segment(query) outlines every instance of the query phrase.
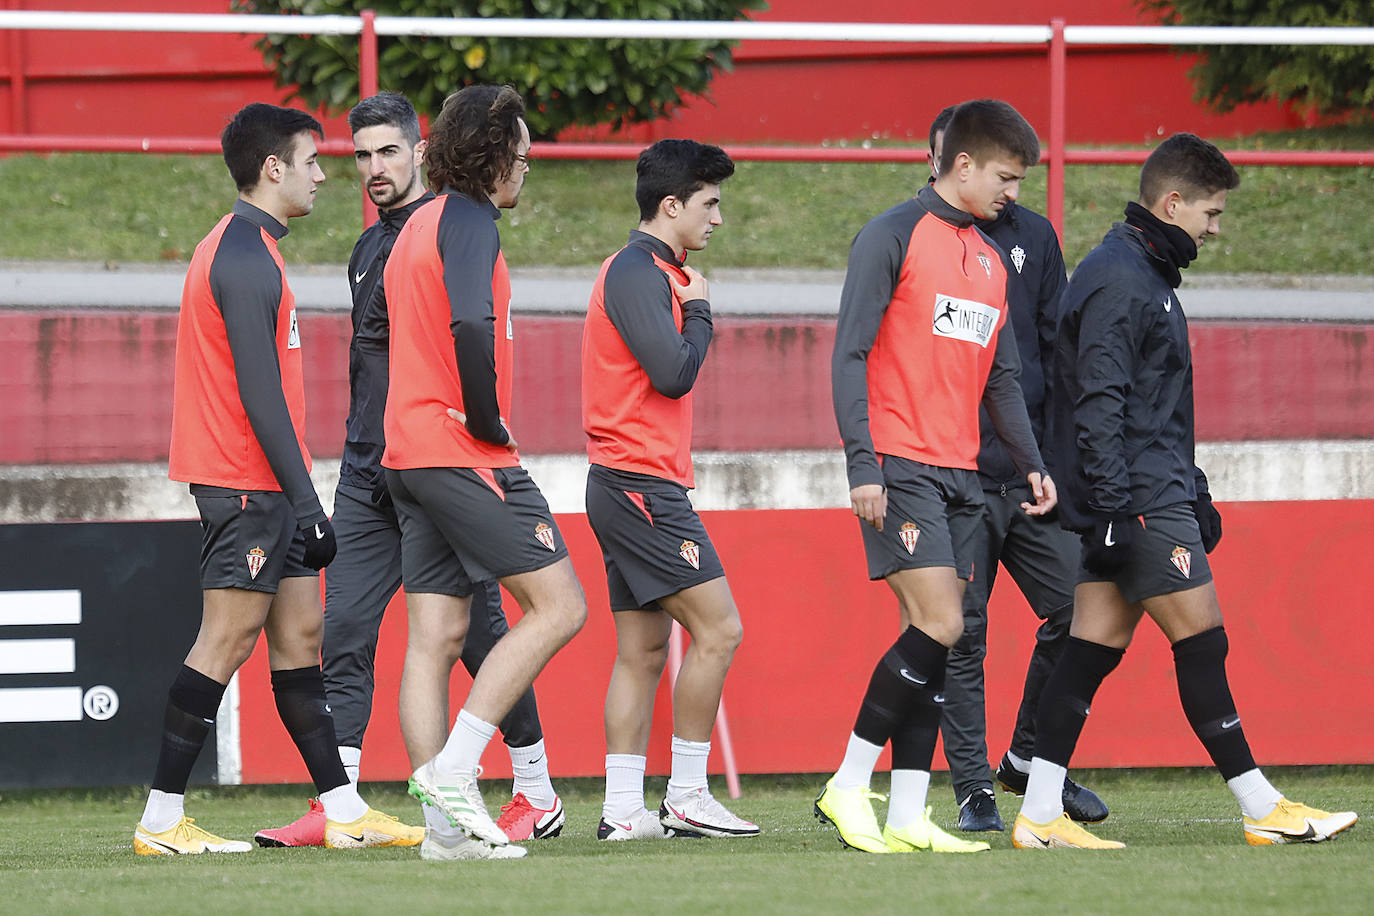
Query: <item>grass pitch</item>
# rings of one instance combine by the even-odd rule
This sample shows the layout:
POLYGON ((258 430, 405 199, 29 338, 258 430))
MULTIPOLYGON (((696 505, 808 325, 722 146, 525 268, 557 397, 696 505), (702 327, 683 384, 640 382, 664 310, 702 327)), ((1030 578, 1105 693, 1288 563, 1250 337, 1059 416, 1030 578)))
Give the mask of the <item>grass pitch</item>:
MULTIPOLYGON (((530 857, 514 862, 423 863, 415 850, 256 849, 248 854, 171 858, 134 856, 130 838, 143 804, 143 790, 21 791, 0 795, 0 887, 5 911, 15 913, 372 913, 576 913, 606 911, 637 913, 980 913, 1366 913, 1374 893, 1374 826, 1374 768, 1277 768, 1268 774, 1281 791, 1315 806, 1360 812, 1367 820, 1328 844, 1253 849, 1244 842, 1234 801, 1211 770, 1099 771, 1075 774, 1102 794, 1114 811, 1099 834, 1128 843, 1123 852, 1016 852, 1006 833, 989 835, 994 849, 984 854, 869 856, 841 849, 832 830, 815 822, 810 806, 824 776, 746 777, 733 810, 765 827, 761 838, 733 841, 677 840, 605 844, 594 839, 602 792, 601 780, 559 780, 568 815, 564 836, 531 844, 530 857)), ((306 790, 296 786, 192 789, 187 809, 203 826, 228 837, 249 838, 255 830, 288 822, 303 812, 306 790)), ((374 806, 415 820, 418 812, 398 784, 364 785, 364 795, 374 806)), ((937 773, 931 791, 937 821, 952 828, 956 812, 946 776, 937 773)), ((1010 824, 1020 803, 999 792, 1000 809, 1010 824)), ((494 806, 507 785, 487 782, 483 792, 494 806)), ((649 780, 649 798, 662 791, 662 780, 649 780)))
MULTIPOLYGON (((137 154, 58 154, 0 156, 0 203, 8 230, 0 257, 15 259, 185 263, 197 243, 232 204, 233 190, 219 156, 160 156, 137 154)), ((724 226, 709 249, 692 255, 699 268, 844 268, 851 239, 867 220, 915 192, 928 175, 924 164, 742 162, 723 195, 724 226)), ((1372 168, 1242 167, 1242 185, 1230 198, 1220 238, 1211 244, 1189 273, 1362 274, 1370 272, 1368 253, 1374 243, 1372 168)), ((502 216, 502 247, 512 267, 568 266, 592 268, 622 245, 638 218, 633 199, 634 164, 628 161, 586 162, 536 160, 518 208, 502 216)), ((359 180, 350 158, 321 157, 328 181, 321 187, 312 217, 294 220, 282 248, 289 266, 345 263, 361 228, 359 180)), ((1137 192, 1139 166, 1075 165, 1067 167, 1064 254, 1071 269, 1096 244, 1137 192)), ((1226 149, 1368 149, 1374 147, 1374 125, 1365 125, 1217 140, 1226 149)), ((1021 202, 1044 213, 1046 168, 1032 168, 1022 190, 1021 202)))

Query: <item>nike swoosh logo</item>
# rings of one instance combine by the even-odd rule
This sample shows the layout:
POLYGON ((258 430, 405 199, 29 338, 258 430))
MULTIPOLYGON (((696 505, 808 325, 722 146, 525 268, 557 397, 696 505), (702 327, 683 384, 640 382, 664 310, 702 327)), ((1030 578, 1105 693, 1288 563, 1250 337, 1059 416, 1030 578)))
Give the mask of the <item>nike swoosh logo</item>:
POLYGON ((898 671, 902 677, 912 682, 923 686, 927 684, 928 679, 918 678, 909 673, 907 669, 902 668, 898 671))
POLYGON ((544 759, 544 755, 539 755, 541 756, 530 761, 529 765, 534 765, 540 763, 544 759))
POLYGON ((946 700, 944 694, 937 694, 932 700, 937 704, 943 704, 946 700))
POLYGON ((1113 523, 1109 522, 1106 532, 1104 543, 1104 546, 1109 547, 1116 546, 1116 542, 1113 537, 1113 523))
POLYGON ((356 842, 361 843, 365 840, 365 833, 355 836, 341 831, 343 835, 356 842))
POLYGON ((360 283, 369 271, 363 271, 363 272, 355 274, 354 279, 355 284, 360 283))
POLYGON ((323 533, 319 525, 318 524, 314 527, 314 531, 316 539, 322 539, 323 533))
POLYGON ((1163 304, 1165 312, 1171 311, 1172 302, 1171 297, 1167 297, 1163 304))
POLYGON ((139 836, 140 840, 148 845, 160 848, 171 854, 180 854, 180 851, 176 847, 156 839, 148 835, 139 836))
POLYGON ((1224 730, 1229 729, 1239 724, 1240 721, 1239 716, 1229 721, 1225 721, 1221 723, 1221 728, 1224 730))

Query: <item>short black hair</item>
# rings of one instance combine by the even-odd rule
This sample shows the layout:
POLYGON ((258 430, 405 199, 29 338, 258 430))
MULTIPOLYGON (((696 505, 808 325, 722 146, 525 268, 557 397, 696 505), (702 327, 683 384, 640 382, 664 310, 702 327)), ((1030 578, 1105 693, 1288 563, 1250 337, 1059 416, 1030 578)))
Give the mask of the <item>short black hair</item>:
POLYGON ((954 104, 947 106, 939 112, 930 124, 928 140, 931 153, 935 151, 937 135, 946 129, 958 105, 954 104))
POLYGON ((377 126, 394 126, 400 130, 412 148, 419 143, 421 136, 418 116, 411 102, 402 94, 391 91, 384 91, 362 100, 350 110, 347 121, 352 134, 366 127, 377 126))
POLYGON ((735 168, 733 161, 720 147, 685 139, 665 139, 657 142, 640 153, 636 166, 637 178, 635 193, 641 221, 646 222, 653 219, 662 200, 670 196, 685 201, 707 184, 719 184, 733 175, 735 168))
POLYGON ((274 155, 290 166, 298 135, 305 132, 312 132, 324 139, 321 123, 306 112, 262 103, 251 103, 238 111, 221 133, 221 146, 224 159, 238 190, 249 191, 257 186, 263 164, 267 157, 274 155))
POLYGON ((1027 169, 1039 162, 1040 146, 1034 130, 1013 106, 1002 100, 981 99, 964 102, 956 107, 946 127, 939 172, 943 175, 952 170, 958 154, 963 152, 981 164, 998 155, 1005 155, 1020 161, 1027 169))
POLYGON ((1172 190, 1177 190, 1188 203, 1240 186, 1240 176, 1224 154, 1213 144, 1191 133, 1181 132, 1168 137, 1150 154, 1142 168, 1140 179, 1139 203, 1151 207, 1172 190))

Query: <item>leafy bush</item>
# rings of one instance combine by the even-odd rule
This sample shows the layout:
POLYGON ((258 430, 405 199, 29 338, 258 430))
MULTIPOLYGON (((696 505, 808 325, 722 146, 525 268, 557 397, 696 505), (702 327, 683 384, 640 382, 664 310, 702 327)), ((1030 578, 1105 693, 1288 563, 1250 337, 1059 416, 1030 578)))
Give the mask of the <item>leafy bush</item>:
MULTIPOLYGON (((661 118, 686 95, 704 95, 716 70, 730 70, 733 41, 704 41, 487 38, 479 35, 449 38, 379 36, 378 45, 379 87, 405 93, 421 112, 436 113, 448 93, 474 83, 511 84, 524 95, 528 109, 527 122, 535 138, 549 138, 570 125, 623 124, 661 118)), ((238 12, 353 15, 367 7, 380 14, 422 17, 568 19, 733 20, 766 6, 765 0, 233 0, 232 8, 238 12)), ((293 87, 292 96, 337 113, 358 99, 358 43, 356 37, 275 34, 257 42, 279 85, 293 87)))
MULTIPOLYGON (((1367 46, 1305 46, 1264 45, 1188 48, 1201 54, 1201 60, 1189 70, 1196 86, 1196 97, 1225 112, 1243 103, 1270 100, 1293 103, 1320 114, 1337 114, 1364 109, 1374 104, 1374 48, 1367 46)), ((1138 5, 1167 24, 1197 26, 1374 26, 1374 5, 1364 0, 1136 0, 1138 5)))

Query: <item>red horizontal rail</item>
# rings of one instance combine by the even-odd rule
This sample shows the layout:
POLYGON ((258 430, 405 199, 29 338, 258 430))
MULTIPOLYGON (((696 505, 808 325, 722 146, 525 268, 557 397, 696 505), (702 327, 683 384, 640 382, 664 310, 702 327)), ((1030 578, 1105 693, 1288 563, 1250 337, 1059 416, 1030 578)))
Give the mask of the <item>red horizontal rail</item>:
MULTIPOLYGON (((76 152, 221 154, 218 139, 161 137, 88 137, 64 135, 0 134, 0 152, 76 152)), ((743 161, 832 162, 925 162, 928 152, 924 146, 838 146, 824 147, 728 145, 723 146, 733 158, 743 161)), ((1374 150, 1344 151, 1276 150, 1234 150, 1225 152, 1229 160, 1238 165, 1307 166, 1374 166, 1374 150)), ((540 142, 533 145, 532 155, 537 158, 571 160, 625 160, 637 158, 645 144, 540 142)), ((1150 150, 1065 149, 1064 160, 1067 164, 1138 164, 1144 162, 1150 150)), ((325 155, 351 155, 353 147, 347 140, 325 140, 320 147, 325 155)), ((1042 162, 1050 159, 1048 151, 1042 154, 1042 162)))
MULTIPOLYGON (((1351 151, 1273 150, 1234 150, 1224 152, 1229 161, 1237 165, 1316 166, 1374 166, 1374 150, 1351 151)), ((1144 162, 1151 150, 1139 150, 1066 149, 1064 153, 1065 162, 1071 164, 1139 164, 1144 162)))

